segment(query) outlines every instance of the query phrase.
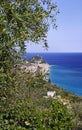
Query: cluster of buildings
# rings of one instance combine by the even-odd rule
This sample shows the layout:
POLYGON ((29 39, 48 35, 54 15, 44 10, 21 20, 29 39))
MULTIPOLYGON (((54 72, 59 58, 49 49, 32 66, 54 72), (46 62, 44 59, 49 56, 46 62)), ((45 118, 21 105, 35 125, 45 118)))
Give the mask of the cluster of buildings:
POLYGON ((39 56, 34 56, 36 57, 32 57, 32 58, 28 60, 23 62, 19 67, 19 68, 21 71, 30 72, 34 74, 36 73, 34 72, 42 73, 40 74, 46 75, 46 78, 48 81, 49 77, 49 73, 50 69, 48 68, 50 68, 49 64, 46 63, 43 58, 39 56))

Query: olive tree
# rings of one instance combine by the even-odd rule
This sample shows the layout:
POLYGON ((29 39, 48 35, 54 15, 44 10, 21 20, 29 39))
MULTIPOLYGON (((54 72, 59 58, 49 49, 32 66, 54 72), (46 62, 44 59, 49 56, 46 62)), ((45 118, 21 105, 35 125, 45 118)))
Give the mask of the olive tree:
POLYGON ((31 41, 35 43, 44 43, 44 47, 48 47, 46 39, 48 30, 49 30, 49 27, 52 23, 52 26, 56 28, 56 14, 59 12, 56 4, 53 3, 52 0, 1 0, 0 5, 0 70, 1 74, 0 75, 0 79, 1 85, 4 78, 4 76, 7 80, 7 74, 11 69, 12 67, 16 62, 19 58, 20 54, 22 54, 23 51, 24 53, 25 47, 25 41, 31 41), (20 49, 17 49, 18 48, 20 49))

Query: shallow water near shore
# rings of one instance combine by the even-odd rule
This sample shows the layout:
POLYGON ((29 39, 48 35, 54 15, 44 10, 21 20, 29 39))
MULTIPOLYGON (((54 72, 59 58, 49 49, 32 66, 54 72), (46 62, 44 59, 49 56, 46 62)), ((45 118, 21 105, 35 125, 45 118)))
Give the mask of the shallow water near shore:
POLYGON ((82 96, 82 72, 80 70, 78 71, 67 67, 67 68, 63 66, 55 65, 56 66, 51 66, 50 69, 50 75, 51 83, 58 85, 60 88, 63 88, 70 92, 71 92, 80 96, 82 96))

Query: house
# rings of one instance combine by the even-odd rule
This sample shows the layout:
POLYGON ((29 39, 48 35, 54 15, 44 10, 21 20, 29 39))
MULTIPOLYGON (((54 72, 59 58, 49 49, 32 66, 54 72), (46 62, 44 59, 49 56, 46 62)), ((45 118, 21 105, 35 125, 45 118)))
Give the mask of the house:
POLYGON ((57 93, 54 91, 48 91, 47 94, 48 97, 55 97, 53 96, 57 93))

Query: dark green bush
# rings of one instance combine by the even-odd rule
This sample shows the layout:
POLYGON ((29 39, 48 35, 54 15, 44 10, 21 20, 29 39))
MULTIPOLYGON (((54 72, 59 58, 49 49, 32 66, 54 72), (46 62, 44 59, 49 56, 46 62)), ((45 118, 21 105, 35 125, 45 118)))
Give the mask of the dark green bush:
POLYGON ((26 101, 22 100, 18 100, 15 104, 16 105, 10 104, 9 105, 7 109, 3 108, 1 112, 0 113, 0 128, 3 130, 28 130, 26 129, 31 130, 36 130, 34 129, 39 130, 69 130, 71 129, 73 124, 72 123, 72 116, 70 112, 68 111, 67 107, 60 103, 56 101, 52 101, 52 102, 49 109, 45 109, 43 110, 34 108, 36 107, 31 106, 31 100, 26 101))

